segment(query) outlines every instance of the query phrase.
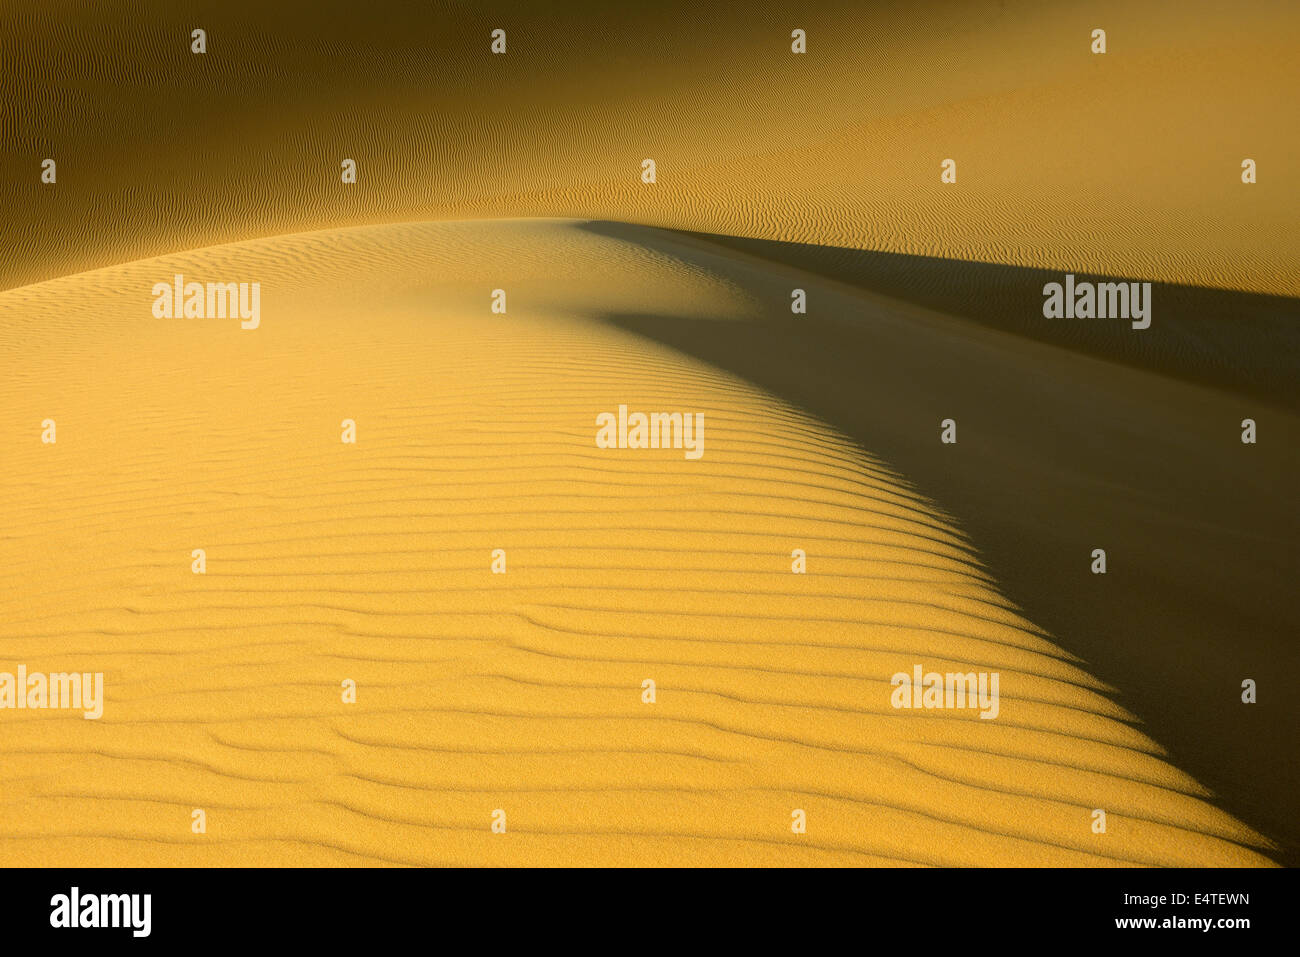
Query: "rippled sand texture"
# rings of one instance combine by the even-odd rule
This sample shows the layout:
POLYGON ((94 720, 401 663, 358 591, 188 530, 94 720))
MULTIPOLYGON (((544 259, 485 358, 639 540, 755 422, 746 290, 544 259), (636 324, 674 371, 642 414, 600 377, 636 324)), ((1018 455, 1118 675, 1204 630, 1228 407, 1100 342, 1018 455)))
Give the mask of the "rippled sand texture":
POLYGON ((666 4, 392 3, 373 16, 351 4, 277 4, 234 0, 195 11, 179 4, 0 4, 0 141, 10 155, 0 186, 0 288, 213 243, 350 224, 463 217, 577 216, 736 235, 1300 295, 1300 203, 1294 50, 1300 7, 1289 0, 1233 5, 1206 0, 972 4, 929 0, 817 3, 813 9, 781 3, 666 4), (49 155, 60 163, 57 187, 39 183, 40 160, 49 155), (208 54, 189 53, 190 30, 208 29, 208 54), (507 28, 508 54, 489 53, 489 32, 507 28), (658 163, 657 185, 643 186, 638 176, 645 157, 658 163), (358 184, 341 187, 340 160, 358 162, 358 184), (1091 54, 1091 30, 1107 29, 1108 53, 1091 54), (940 163, 956 159, 958 184, 940 184, 940 163), (1258 184, 1239 181, 1244 157, 1258 162, 1258 184), (793 28, 807 30, 808 53, 790 53, 793 28))
POLYGON ((1172 765, 1080 663, 1009 605, 953 519, 865 449, 733 376, 604 322, 602 317, 645 312, 696 322, 745 322, 762 276, 693 256, 555 221, 394 225, 295 235, 165 256, 0 293, 0 402, 5 408, 0 494, 8 504, 0 549, 0 642, 6 666, 105 672, 108 704, 98 723, 68 713, 8 712, 0 723, 0 864, 346 864, 1264 864, 1269 846, 1172 765), (232 320, 153 320, 148 286, 178 271, 195 278, 247 275, 263 282, 262 328, 246 333, 232 320), (889 675, 920 663, 936 671, 999 671, 1002 701, 997 721, 958 711, 905 712, 889 707, 889 675), (623 402, 638 410, 704 410, 706 455, 595 448, 595 415, 623 402), (58 421, 58 444, 41 446, 34 428, 46 416, 58 421), (489 313, 489 290, 508 288, 508 314, 489 313), (808 551, 808 575, 790 574, 793 548, 808 551), (191 834, 191 809, 207 810, 208 834, 191 834), (490 551, 506 549, 508 573, 490 574, 490 551), (190 573, 193 548, 207 549, 207 575, 190 573), (339 441, 344 417, 358 422, 356 446, 339 441), (1108 812, 1107 834, 1091 833, 1093 808, 1108 812), (807 834, 791 833, 791 810, 807 811, 807 834), (507 812, 507 833, 489 832, 493 810, 507 812), (341 702, 340 682, 357 681, 357 703, 341 702), (658 683, 657 703, 641 703, 645 678, 658 683))

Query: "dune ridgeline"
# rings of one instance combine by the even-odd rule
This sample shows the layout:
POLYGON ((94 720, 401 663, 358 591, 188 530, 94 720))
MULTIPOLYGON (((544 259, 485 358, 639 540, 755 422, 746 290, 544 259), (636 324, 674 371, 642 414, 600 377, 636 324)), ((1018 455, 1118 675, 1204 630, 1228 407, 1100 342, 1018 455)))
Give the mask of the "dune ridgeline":
POLYGON ((0 8, 5 169, 0 226, 0 495, 0 862, 9 865, 679 864, 692 865, 1267 865, 1295 860, 1294 651, 1296 541, 1297 230, 1292 6, 1112 3, 1083 11, 1015 2, 987 11, 937 2, 691 9, 396 4, 383 18, 237 2, 216 9, 0 8), (1069 280, 1149 285, 1150 323, 1046 315, 1043 288, 1069 280), (85 677, 78 708, 54 707, 55 675, 85 677), (38 700, 13 693, 18 669, 50 679, 38 700))

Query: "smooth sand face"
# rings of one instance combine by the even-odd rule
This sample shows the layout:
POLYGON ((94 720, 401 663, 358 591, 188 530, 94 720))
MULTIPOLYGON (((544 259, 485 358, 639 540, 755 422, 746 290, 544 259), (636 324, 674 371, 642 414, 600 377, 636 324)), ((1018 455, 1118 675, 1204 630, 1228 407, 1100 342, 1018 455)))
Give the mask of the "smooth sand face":
POLYGON ((740 260, 721 271, 716 257, 557 221, 407 224, 292 235, 141 261, 0 293, 0 404, 7 408, 0 492, 11 507, 0 549, 0 637, 6 661, 38 670, 104 671, 107 701, 100 721, 47 712, 8 712, 0 725, 0 861, 6 864, 602 863, 769 864, 1264 864, 1269 842, 1222 810, 1141 731, 1084 666, 1011 606, 967 542, 961 525, 864 448, 731 374, 612 325, 608 318, 643 313, 698 323, 746 323, 766 274, 740 260), (245 333, 234 320, 155 320, 148 288, 174 275, 248 278, 263 283, 262 328, 245 333), (680 451, 597 449, 595 418, 618 407, 706 413, 705 456, 689 462, 680 451), (894 710, 889 676, 919 663, 928 670, 999 672, 1000 713, 894 710), (31 430, 46 416, 58 421, 58 443, 41 446, 31 430), (507 315, 489 312, 489 290, 505 286, 507 315), (791 574, 793 548, 807 550, 809 575, 791 574), (192 809, 207 810, 208 834, 190 833, 192 809), (207 549, 207 575, 191 574, 193 548, 207 549), (356 446, 339 441, 343 418, 357 420, 356 446), (507 550, 507 574, 489 572, 495 548, 507 550), (808 833, 791 833, 792 810, 807 811, 808 833), (493 810, 506 810, 507 834, 489 832, 493 810), (1107 834, 1091 832, 1095 808, 1107 810, 1107 834), (342 703, 340 683, 357 682, 357 703, 342 703), (657 702, 642 703, 644 679, 657 682, 657 702))
POLYGON ((70 14, 62 4, 14 5, 0 12, 6 130, 15 172, 0 181, 0 288, 215 243, 349 224, 449 218, 577 216, 760 238, 1133 277, 1221 288, 1300 295, 1300 190, 1295 190, 1294 43, 1300 11, 1290 0, 1236 6, 1203 0, 1170 4, 1113 0, 1081 8, 1023 0, 980 6, 934 0, 826 3, 796 13, 784 4, 696 4, 686 17, 673 5, 514 5, 410 5, 377 18, 239 0, 195 13, 177 4, 128 20, 107 5, 70 14), (210 33, 209 53, 191 55, 188 38, 198 20, 210 33), (60 162, 57 188, 39 183, 39 161, 49 155, 60 162), (508 27, 507 55, 489 54, 490 29, 508 27), (345 190, 338 181, 344 157, 358 161, 358 182, 345 190), (657 160, 658 183, 645 187, 638 178, 644 158, 657 160), (1092 29, 1107 30, 1108 53, 1090 53, 1092 29), (807 30, 808 53, 789 52, 795 26, 807 30), (940 183, 940 163, 957 160, 957 185, 940 183), (1239 180, 1245 157, 1259 164, 1256 185, 1239 180))

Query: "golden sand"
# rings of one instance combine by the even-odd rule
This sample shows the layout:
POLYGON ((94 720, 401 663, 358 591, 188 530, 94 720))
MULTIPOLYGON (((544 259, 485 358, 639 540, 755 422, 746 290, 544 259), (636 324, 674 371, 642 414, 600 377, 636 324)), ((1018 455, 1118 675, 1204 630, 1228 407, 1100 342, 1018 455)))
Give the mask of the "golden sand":
POLYGON ((1079 661, 1010 606, 953 519, 865 448, 732 375, 611 325, 607 317, 645 312, 696 323, 746 322, 765 277, 757 266, 721 271, 690 243, 671 253, 562 221, 395 224, 289 235, 138 261, 0 293, 0 403, 5 409, 0 494, 10 506, 0 549, 0 642, 6 666, 105 672, 107 702, 98 722, 65 712, 8 712, 0 725, 0 864, 1263 864, 1270 842, 1209 802, 1206 790, 1172 764, 1079 661), (154 320, 148 287, 175 274, 263 282, 262 326, 246 333, 232 320, 154 320), (706 412, 707 454, 694 463, 675 450, 598 450, 594 417, 619 406, 706 412), (936 671, 998 671, 1001 714, 891 709, 888 676, 921 663, 936 671), (36 441, 36 422, 57 420, 57 444, 36 441), (507 314, 489 312, 494 287, 508 288, 507 314), (794 548, 807 550, 809 574, 790 573, 794 548), (507 574, 490 573, 492 549, 507 551, 507 574), (357 444, 340 442, 342 419, 357 421, 357 444), (207 574, 191 573, 192 549, 206 549, 207 574), (207 834, 190 832, 194 808, 207 811, 207 834), (807 834, 791 833, 793 810, 807 812, 807 834), (342 680, 356 680, 357 703, 342 703, 342 680), (490 832, 494 810, 506 811, 507 833, 490 832), (1107 810, 1107 833, 1090 828, 1096 808, 1107 810), (641 702, 645 678, 657 682, 656 703, 641 702))
POLYGON ((1263 864, 1295 857, 1294 620, 1295 331, 1300 253, 1294 2, 1088 3, 826 2, 794 13, 783 4, 616 5, 395 4, 382 15, 233 0, 212 8, 0 3, 0 496, 0 669, 105 672, 106 712, 0 711, 0 864, 1263 864), (1146 338, 1115 337, 1107 326, 1038 323, 1038 278, 1011 266, 1165 282, 1146 338), (619 407, 706 413, 706 455, 596 448, 596 415, 619 407), (173 277, 262 283, 262 324, 152 317, 150 288, 173 277), (925 669, 1000 673, 1001 713, 894 710, 889 675, 925 669), (1100 538, 1123 572, 1093 580, 1083 559, 1100 538), (937 422, 959 416, 963 457, 943 457, 937 422), (1184 309, 1203 289, 1275 294, 1184 309), (1259 417, 1262 442, 1241 455, 1236 423, 1259 417), (1236 703, 1242 676, 1262 681, 1258 708, 1236 703), (810 292, 811 315, 790 317, 793 287, 810 292), (488 53, 492 28, 508 29, 508 54, 488 53), (207 54, 188 52, 193 27, 209 31, 207 54), (808 53, 790 54, 792 28, 807 30, 808 53), (808 575, 790 574, 793 549, 807 551, 808 575), (809 244, 745 248, 727 237, 809 244), (1108 53, 1088 51, 1095 27, 1107 30, 1108 53), (340 183, 342 159, 357 161, 357 184, 340 183), (39 181, 44 158, 57 159, 57 184, 39 181), (495 288, 509 293, 505 316, 488 309, 495 288), (508 573, 490 573, 493 549, 506 550, 508 573), (38 441, 44 419, 57 421, 57 443, 38 441), (340 442, 342 420, 356 420, 357 444, 340 442), (1009 269, 975 283, 971 264, 1009 269))
POLYGON ((408 4, 376 16, 234 0, 199 12, 176 3, 129 18, 111 5, 16 4, 0 8, 4 140, 14 145, 13 173, 0 180, 0 289, 190 247, 341 225, 449 218, 567 216, 1292 295, 1300 294, 1300 191, 1294 188, 1300 133, 1294 121, 1294 42, 1300 11, 1291 0, 1255 0, 1247 8, 1205 0, 1166 3, 1104 0, 1083 7, 1018 0, 980 6, 934 0, 818 3, 816 10, 750 2, 695 5, 686 17, 671 5, 408 4), (507 55, 488 52, 493 27, 508 27, 507 55), (59 161, 58 186, 40 184, 40 160, 59 161), (190 30, 208 29, 209 53, 190 53, 190 30), (343 158, 358 162, 356 186, 339 184, 343 158), (1090 53, 1090 33, 1107 29, 1108 53, 1090 53), (807 31, 808 53, 790 53, 795 26, 807 31), (940 163, 956 159, 957 184, 940 183, 940 163), (1240 182, 1245 157, 1258 163, 1258 183, 1240 182), (639 180, 646 157, 658 163, 654 187, 639 180))

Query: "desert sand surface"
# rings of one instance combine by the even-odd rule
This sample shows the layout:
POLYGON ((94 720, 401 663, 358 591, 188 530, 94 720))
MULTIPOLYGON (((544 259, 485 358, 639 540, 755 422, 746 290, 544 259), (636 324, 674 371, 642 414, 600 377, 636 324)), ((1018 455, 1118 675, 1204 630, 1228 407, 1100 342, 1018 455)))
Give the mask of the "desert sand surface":
POLYGON ((954 2, 663 5, 425 3, 0 3, 0 634, 0 669, 104 671, 105 716, 0 710, 0 864, 1300 864, 1296 714, 1300 439, 1300 224, 1294 2, 954 2), (1041 287, 1064 274, 1154 282, 1153 325, 1043 319, 1041 287), (1001 714, 892 709, 889 676, 915 666, 1001 674, 1001 714), (705 413, 707 453, 598 449, 595 417, 618 408, 705 413), (199 281, 260 282, 262 323, 153 317, 150 288, 179 272, 199 281), (1108 574, 1088 572, 1096 547, 1108 549, 1108 574), (1244 418, 1258 421, 1258 445, 1239 441, 1244 418), (1258 704, 1240 702, 1244 678, 1259 681, 1258 704), (508 31, 508 52, 489 52, 492 29, 508 31), (1107 30, 1107 53, 1089 52, 1092 29, 1107 30), (193 28, 207 30, 207 53, 190 53, 193 28), (791 315, 794 288, 807 292, 808 314, 791 315), (792 550, 807 551, 807 574, 791 574, 792 550), (939 443, 948 416, 961 438, 939 443))
MULTIPOLYGON (((1239 683, 1258 674, 1280 689, 1300 680, 1294 625, 1300 618, 1300 596, 1290 583, 1300 559, 1300 525, 1291 478, 1300 467, 1300 432, 1294 385, 1261 374, 1246 392, 1227 388, 1237 375, 1214 356, 1283 373, 1300 337, 1300 303, 1178 287, 1165 290, 1188 305, 1171 321, 1154 323, 1143 346, 1118 348, 1128 329, 1104 323, 1045 342, 1050 330, 1032 329, 1032 337, 988 327, 1024 317, 979 305, 958 316, 879 293, 873 286, 897 292, 897 271, 872 256, 846 257, 845 251, 656 233, 613 224, 587 224, 602 235, 626 236, 684 257, 704 257, 725 276, 758 271, 765 291, 747 323, 699 323, 646 313, 611 317, 615 324, 724 367, 836 428, 885 460, 959 518, 1004 593, 1112 685, 1181 766, 1212 787, 1221 800, 1278 839, 1283 860, 1296 860, 1299 716, 1284 693, 1243 706, 1239 683), (964 430, 952 455, 938 453, 936 424, 952 415, 964 430), (781 295, 796 284, 808 290, 810 315, 793 323, 781 295), (1242 445, 1239 426, 1247 416, 1268 424, 1267 443, 1242 445), (1231 335, 1214 324, 1214 312, 1234 305, 1240 317, 1231 335), (1104 577, 1090 574, 1089 557, 1103 546, 1111 563, 1104 577), (1204 349, 1213 335, 1224 348, 1204 349)), ((970 278, 971 296, 1023 288, 1024 276, 953 270, 970 278)))
POLYGON ((995 5, 929 1, 695 4, 686 15, 672 4, 388 3, 362 15, 353 3, 273 4, 237 0, 221 4, 0 3, 0 52, 6 175, 0 179, 0 288, 216 243, 352 224, 455 218, 546 216, 592 218, 755 238, 1110 275, 1261 293, 1300 295, 1300 202, 1293 46, 1300 14, 1291 0, 1060 3, 1012 0, 995 5), (59 162, 56 189, 38 179, 45 156, 59 162), (358 162, 356 186, 339 186, 343 158, 358 162), (507 29, 507 54, 488 52, 493 28, 507 29), (194 27, 208 30, 208 53, 189 52, 194 27), (1092 29, 1107 30, 1107 54, 1090 53, 1092 29), (1256 184, 1239 181, 1244 157, 1259 164, 1256 184), (940 183, 940 163, 956 160, 957 184, 940 183), (639 180, 646 157, 658 164, 653 188, 639 180), (807 53, 790 53, 794 28, 806 30, 807 53))
MULTIPOLYGON (((10 508, 0 548, 0 648, 32 669, 105 672, 105 715, 9 711, 0 726, 0 859, 6 864, 1063 864, 1267 864, 1273 842, 1223 809, 1146 734, 1081 659, 1023 615, 1000 590, 958 521, 872 452, 815 417, 719 367, 619 327, 618 316, 655 314, 671 322, 761 327, 762 300, 786 284, 765 265, 659 232, 558 220, 414 224, 330 230, 213 247, 62 278, 0 294, 5 447, 15 450, 0 478, 10 508), (171 274, 260 276, 265 287, 260 328, 245 332, 233 320, 153 319, 148 287, 171 274), (707 453, 596 448, 595 414, 618 406, 705 411, 707 453), (889 676, 919 663, 941 671, 998 671, 1001 714, 892 709, 889 676), (44 446, 27 434, 46 416, 58 420, 58 443, 44 446), (508 287, 507 314, 490 312, 489 291, 508 287), (793 548, 807 550, 809 573, 790 574, 793 548), (340 442, 341 419, 357 421, 356 445, 340 442), (191 834, 192 809, 206 810, 208 833, 191 834), (206 549, 207 574, 191 573, 193 548, 206 549), (807 812, 807 834, 791 833, 791 810, 807 812), (496 548, 509 556, 505 575, 489 571, 496 548), (507 812, 507 833, 490 832, 494 810, 507 812), (1095 808, 1108 813, 1106 834, 1090 829, 1095 808), (356 703, 341 702, 340 683, 357 682, 356 703), (656 703, 642 703, 645 678, 657 683, 656 703)), ((921 323, 905 333, 922 351, 939 346, 979 363, 1001 332, 921 323)), ((899 336, 907 323, 860 295, 860 321, 899 336)), ((996 349, 1010 371, 1033 375, 1040 357, 996 349)), ((1029 451, 983 467, 1025 467, 1029 451)))

